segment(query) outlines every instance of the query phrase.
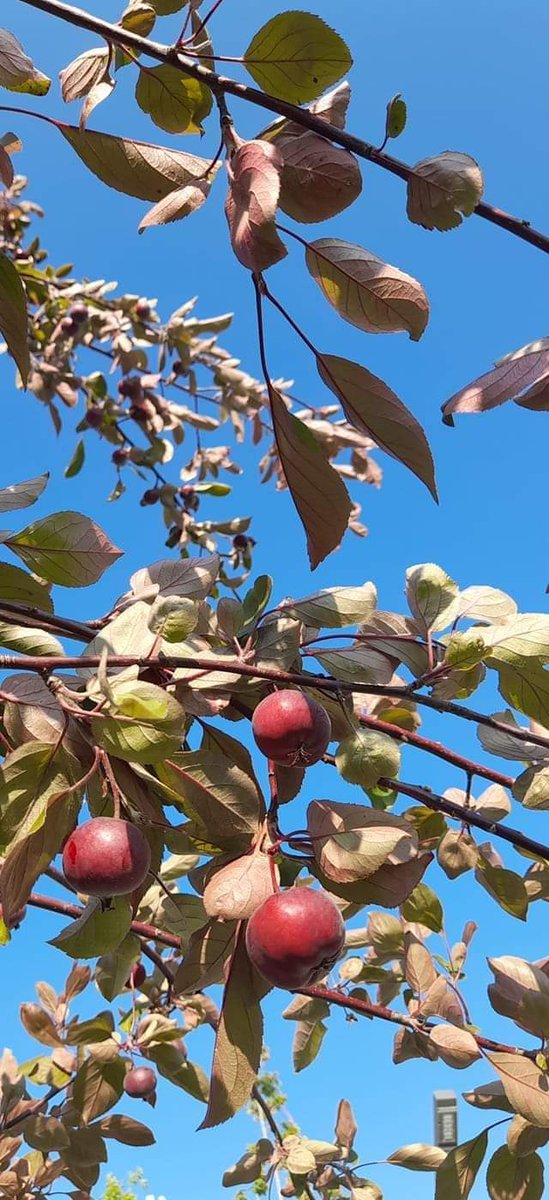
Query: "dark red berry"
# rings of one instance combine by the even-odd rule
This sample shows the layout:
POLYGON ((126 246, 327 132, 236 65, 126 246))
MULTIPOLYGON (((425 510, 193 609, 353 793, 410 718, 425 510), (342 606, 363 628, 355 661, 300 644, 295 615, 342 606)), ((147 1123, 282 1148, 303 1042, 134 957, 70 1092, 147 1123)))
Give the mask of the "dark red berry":
POLYGON ((63 871, 68 882, 79 891, 87 895, 106 897, 129 894, 142 885, 148 874, 151 854, 149 845, 142 832, 134 825, 121 819, 100 817, 92 819, 77 827, 66 842, 63 852, 63 871))
POLYGON ((129 460, 131 452, 130 448, 126 447, 120 447, 113 452, 112 457, 112 462, 119 467, 125 465, 129 460))
POLYGON ((133 1068, 126 1073, 123 1085, 125 1093, 132 1098, 146 1098, 152 1095, 156 1089, 157 1077, 152 1067, 143 1067, 133 1068))
POLYGON ((140 961, 134 964, 131 970, 128 978, 126 982, 126 987, 134 989, 140 989, 146 978, 146 970, 144 966, 140 961))
POLYGON ((84 303, 77 302, 70 307, 68 311, 68 316, 74 324, 79 325, 87 321, 89 316, 89 311, 87 307, 84 303))

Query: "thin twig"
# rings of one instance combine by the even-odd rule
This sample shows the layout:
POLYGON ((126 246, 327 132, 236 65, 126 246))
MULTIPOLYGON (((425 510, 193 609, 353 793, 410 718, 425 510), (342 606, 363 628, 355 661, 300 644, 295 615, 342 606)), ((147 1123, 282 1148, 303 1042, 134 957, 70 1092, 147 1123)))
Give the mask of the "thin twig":
MULTIPOLYGON (((314 113, 215 72, 181 53, 176 48, 158 43, 59 0, 20 0, 25 4, 97 35, 108 42, 123 47, 131 47, 139 53, 177 68, 184 74, 205 84, 214 93, 222 91, 291 121, 306 129, 312 130, 337 145, 342 146, 403 180, 408 181, 414 176, 414 169, 409 165, 381 151, 371 144, 331 124, 314 113)), ((503 229, 549 254, 549 236, 535 229, 528 222, 481 201, 474 210, 476 215, 503 229)))

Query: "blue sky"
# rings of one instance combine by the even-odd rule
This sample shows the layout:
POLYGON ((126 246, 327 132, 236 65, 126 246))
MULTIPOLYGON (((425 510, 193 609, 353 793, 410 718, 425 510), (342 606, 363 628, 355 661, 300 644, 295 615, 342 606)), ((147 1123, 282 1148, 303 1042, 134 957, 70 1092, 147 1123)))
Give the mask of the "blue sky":
MULTIPOLYGON (((305 271, 298 246, 270 274, 270 284, 323 349, 357 359, 384 378, 422 420, 434 448, 441 498, 438 509, 418 482, 384 455, 382 491, 360 490, 369 539, 347 538, 342 549, 310 576, 300 527, 287 497, 257 484, 256 452, 247 446, 237 454, 248 470, 235 489, 240 513, 253 513, 257 570, 274 574, 278 596, 305 594, 318 586, 376 581, 382 607, 401 609, 404 571, 412 563, 435 560, 463 585, 488 583, 512 592, 523 610, 545 610, 549 560, 546 532, 546 417, 509 406, 482 417, 460 418, 452 431, 440 424, 441 401, 504 353, 547 333, 548 268, 543 254, 475 217, 452 234, 430 234, 407 223, 402 182, 364 163, 364 191, 356 205, 328 226, 333 234, 359 243, 423 281, 431 301, 432 319, 419 346, 402 336, 367 337, 343 323, 328 309, 305 271)), ((381 141, 386 101, 400 91, 409 103, 409 128, 393 150, 410 162, 445 149, 469 151, 484 168, 487 200, 547 228, 549 172, 539 139, 547 124, 546 53, 549 13, 543 0, 522 0, 501 0, 495 17, 492 0, 467 0, 453 7, 430 0, 356 1, 337 7, 337 28, 349 41, 355 58, 349 128, 375 143, 381 141)), ((6 116, 4 129, 15 129, 25 142, 17 167, 31 178, 31 196, 47 211, 41 234, 54 262, 74 261, 80 275, 117 280, 122 289, 158 297, 165 316, 188 297, 199 293, 198 315, 235 311, 235 320, 224 341, 252 374, 259 371, 250 283, 228 250, 221 179, 208 205, 187 223, 136 235, 143 204, 102 188, 54 131, 28 119, 6 116)), ((469 1087, 490 1077, 482 1062, 463 1078, 438 1063, 389 1067, 391 1030, 370 1022, 348 1024, 335 1012, 321 1057, 309 1071, 292 1078, 289 1024, 276 1021, 283 1004, 278 995, 267 1003, 267 1043, 284 1081, 293 1114, 311 1136, 330 1138, 337 1099, 345 1095, 353 1102, 361 1130, 357 1144, 364 1159, 381 1158, 401 1143, 432 1139, 431 1096, 433 1089, 469 1087)), ((51 484, 35 515, 69 506, 94 515, 126 553, 92 594, 64 593, 58 609, 85 617, 99 614, 125 587, 130 572, 163 554, 157 511, 136 508, 137 488, 115 505, 104 502, 113 481, 105 453, 91 450, 87 468, 74 482, 62 478, 74 441, 70 412, 62 436, 56 440, 45 411, 32 398, 14 391, 10 366, 1 366, 4 413, 2 485, 51 469, 51 484)), ((229 1127, 192 1136, 200 1117, 195 1103, 162 1085, 153 1122, 158 1146, 144 1153, 113 1146, 112 1165, 121 1173, 141 1162, 153 1191, 173 1200, 183 1192, 220 1195, 220 1173, 242 1150, 253 1129, 244 1115, 229 1127)), ((465 877, 451 888, 434 871, 429 880, 445 900, 449 937, 457 941, 464 920, 473 917, 481 927, 473 946, 467 992, 475 1019, 485 1032, 512 1040, 512 1027, 491 1014, 485 998, 486 955, 507 952, 534 958, 547 954, 546 908, 534 906, 526 926, 507 917, 465 877)), ((59 923, 34 912, 4 955, 5 979, 19 979, 3 1008, 4 1037, 22 1057, 33 1051, 17 1027, 16 1001, 31 998, 33 980, 40 976, 60 986, 68 959, 43 945, 59 923)), ((95 40, 31 10, 17 0, 3 0, 2 22, 20 37, 41 68, 52 75, 95 40)), ((277 319, 267 335, 272 372, 294 378, 298 395, 314 405, 327 399, 304 349, 277 319)), ((260 21, 287 6, 226 0, 215 20, 216 46, 229 56, 242 52, 260 21)), ((109 104, 95 111, 94 128, 170 143, 133 104, 132 77, 127 70, 109 104)), ((413 1200, 431 1194, 429 1178, 377 1167, 371 1171, 391 1200, 405 1192, 413 1200)), ((406 753, 403 777, 441 789, 461 781, 442 764, 406 753)), ((480 755, 474 732, 433 718, 424 727, 462 751, 480 755)), ((321 767, 310 772, 305 795, 343 797, 343 786, 321 767)), ((250 136, 265 123, 261 114, 233 105, 240 134, 250 136)), ((63 110, 56 82, 49 97, 35 107, 77 121, 78 105, 63 110)), ((482 1128, 481 1115, 463 1104, 459 1112, 462 1138, 482 1128)), ((542 838, 547 818, 517 812, 512 820, 542 838)), ((218 142, 213 119, 203 144, 189 137, 185 148, 204 153, 218 142)), ((94 0, 93 12, 114 20, 120 11, 113 0, 94 0)), ((201 1062, 209 1062, 206 1031, 195 1036, 201 1062)), ((168 40, 178 18, 159 23, 158 38, 168 40)), ((333 5, 317 0, 314 10, 333 21, 333 5)), ((504 851, 507 866, 524 867, 511 851, 504 851)))

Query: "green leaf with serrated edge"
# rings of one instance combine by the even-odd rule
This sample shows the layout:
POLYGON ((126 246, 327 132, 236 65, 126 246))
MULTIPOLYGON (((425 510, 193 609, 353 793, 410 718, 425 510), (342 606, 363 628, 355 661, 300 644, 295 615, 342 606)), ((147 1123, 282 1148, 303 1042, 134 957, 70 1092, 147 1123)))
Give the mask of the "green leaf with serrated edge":
POLYGON ((132 967, 139 959, 141 952, 141 944, 136 936, 130 933, 126 935, 114 951, 99 958, 95 972, 95 981, 100 992, 106 1000, 112 1002, 117 995, 123 990, 129 976, 132 967))
MULTIPOLYGON (((143 200, 154 202, 202 177, 211 165, 211 159, 203 158, 178 151, 174 149, 88 130, 81 131, 74 126, 59 125, 60 131, 84 163, 102 182, 116 190, 143 200)), ((217 166, 212 169, 212 175, 217 170, 217 166)))
POLYGON ((412 340, 419 340, 425 329, 429 316, 429 303, 423 288, 419 282, 360 246, 336 238, 323 238, 307 244, 306 257, 307 268, 327 300, 346 321, 365 332, 380 333, 408 332, 412 340))
POLYGON ((37 832, 44 823, 49 806, 67 795, 72 785, 82 772, 76 759, 60 747, 56 752, 50 743, 30 742, 9 753, 5 758, 0 769, 0 845, 5 849, 11 849, 31 834, 37 832))
POLYGON ((435 1200, 466 1200, 470 1193, 486 1152, 488 1141, 488 1132, 484 1130, 481 1134, 457 1147, 449 1152, 444 1162, 437 1171, 436 1182, 435 1200))
MULTIPOLYGON (((498 671, 499 690, 506 701, 533 720, 542 724, 545 728, 549 727, 549 671, 532 660, 516 661, 512 664, 499 664, 490 657, 487 661, 488 666, 494 665, 498 671)), ((525 756, 526 749, 522 752, 525 756)))
POLYGON ((459 610, 459 587, 443 569, 432 563, 411 566, 406 573, 406 596, 411 611, 421 630, 430 633, 445 629, 455 620, 459 610))
POLYGON ((540 1200, 544 1193, 544 1165, 538 1154, 532 1153, 522 1157, 516 1157, 504 1144, 496 1150, 489 1162, 486 1179, 487 1192, 491 1200, 540 1200))
POLYGON ((83 439, 80 439, 76 446, 72 456, 64 472, 64 478, 72 478, 79 474, 85 462, 85 445, 83 439))
POLYGON ((65 927, 50 943, 74 959, 86 959, 93 958, 116 949, 129 931, 131 920, 131 911, 126 897, 119 896, 114 898, 108 908, 104 908, 99 900, 91 899, 83 911, 82 915, 65 927))
POLYGON ((72 1100, 83 1125, 87 1125, 114 1106, 121 1097, 123 1090, 123 1083, 126 1071, 126 1062, 120 1057, 114 1060, 105 1062, 88 1058, 79 1069, 73 1084, 72 1100))
POLYGON ((435 892, 427 884, 419 883, 402 907, 402 916, 406 921, 419 923, 427 927, 436 933, 440 933, 444 924, 444 915, 441 903, 435 892))
POLYGON ((210 1128, 226 1121, 248 1101, 258 1073, 262 1049, 263 1019, 259 1001, 271 989, 257 973, 248 958, 242 929, 237 940, 226 983, 216 1037, 208 1110, 200 1128, 210 1128))
POLYGON ((306 533, 308 554, 312 570, 333 550, 339 545, 346 531, 352 508, 351 502, 344 484, 325 456, 320 444, 305 424, 289 412, 280 394, 270 387, 269 394, 273 425, 277 447, 286 482, 306 533))
POLYGON ((352 64, 351 54, 343 39, 318 16, 300 11, 287 11, 272 18, 255 34, 243 57, 244 64, 255 82, 265 91, 284 100, 299 104, 313 100, 345 74, 352 64))
POLYGON ((151 117, 155 124, 169 133, 203 133, 202 120, 209 115, 212 105, 212 93, 204 84, 190 77, 186 77, 175 66, 162 65, 157 67, 142 70, 139 74, 135 92, 135 98, 140 108, 151 117))
POLYGON ((475 876, 478 881, 505 911, 521 920, 526 920, 528 909, 528 895, 522 878, 514 872, 497 866, 493 866, 484 859, 480 859, 475 870, 475 876))
POLYGON ((176 699, 157 686, 140 680, 128 680, 119 683, 115 682, 112 688, 112 703, 96 717, 92 719, 91 726, 94 737, 103 748, 117 757, 130 762, 152 763, 176 753, 183 738, 186 714, 176 699))
POLYGON ((14 565, 6 563, 0 563, 0 594, 3 600, 19 602, 34 608, 40 609, 44 612, 52 612, 53 606, 47 584, 41 582, 25 571, 14 565))
POLYGON ((183 642, 194 630, 198 622, 199 612, 197 603, 184 597, 177 597, 160 597, 155 601, 150 609, 147 623, 150 630, 155 634, 160 636, 169 643, 183 642))
POLYGON ((106 1010, 87 1020, 75 1023, 70 1023, 67 1029, 66 1036, 67 1044, 72 1046, 85 1045, 89 1043, 99 1043, 110 1039, 114 1030, 114 1019, 111 1010, 106 1010))
POLYGON ((38 499, 46 488, 51 473, 47 472, 42 475, 17 484, 11 485, 0 489, 0 513, 23 509, 33 505, 38 499))
POLYGON ((123 552, 111 543, 102 529, 93 521, 79 513, 67 511, 54 514, 32 524, 6 540, 6 545, 35 572, 49 582, 69 587, 82 587, 97 581, 103 573, 123 552))
POLYGON ((486 646, 483 639, 474 628, 466 631, 459 631, 451 634, 446 643, 444 662, 450 666, 466 670, 471 669, 481 662, 486 653, 486 646))
POLYGON ((386 139, 396 139, 402 134, 406 126, 407 116, 407 106, 400 93, 392 97, 387 104, 385 134, 386 139))
POLYGON ((200 751, 179 753, 170 761, 156 763, 156 771, 163 791, 192 821, 196 834, 214 842, 221 849, 232 851, 248 848, 265 814, 265 807, 252 780, 239 766, 233 766, 223 755, 200 751))
POLYGON ((483 194, 484 184, 482 173, 476 161, 468 155, 459 152, 447 151, 438 155, 422 160, 414 165, 407 182, 407 214, 410 221, 427 229, 445 231, 458 227, 462 222, 464 216, 469 216, 473 213, 483 194))
POLYGON ((367 620, 375 610, 377 601, 377 592, 374 584, 369 581, 360 586, 354 587, 328 587, 301 599, 285 600, 277 606, 277 610, 296 617, 308 625, 323 628, 343 628, 367 620))
POLYGON ((339 399, 347 419, 354 428, 371 437, 379 447, 411 470, 427 487, 434 499, 438 500, 432 454, 425 434, 420 424, 387 384, 358 363, 335 355, 319 354, 316 359, 318 372, 324 383, 339 399))
POLYGON ((16 362, 24 387, 26 386, 30 368, 29 343, 28 339, 26 294, 18 272, 9 258, 0 252, 0 333, 4 339, 10 353, 16 362))

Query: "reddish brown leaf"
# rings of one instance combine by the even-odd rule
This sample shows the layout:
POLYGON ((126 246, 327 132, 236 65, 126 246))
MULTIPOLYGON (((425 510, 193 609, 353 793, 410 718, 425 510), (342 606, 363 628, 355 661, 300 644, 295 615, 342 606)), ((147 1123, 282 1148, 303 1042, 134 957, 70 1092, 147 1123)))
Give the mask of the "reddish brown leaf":
POLYGON ((243 143, 232 156, 228 165, 230 185, 225 208, 234 253, 243 266, 255 272, 261 272, 284 258, 287 252, 275 228, 274 220, 280 192, 280 177, 283 161, 279 151, 269 143, 256 140, 243 143))
POLYGON ((295 220, 302 223, 319 222, 334 216, 352 204, 361 192, 362 178, 357 159, 347 151, 336 146, 312 131, 300 132, 299 136, 289 135, 278 138, 275 143, 283 158, 279 207, 295 220))

